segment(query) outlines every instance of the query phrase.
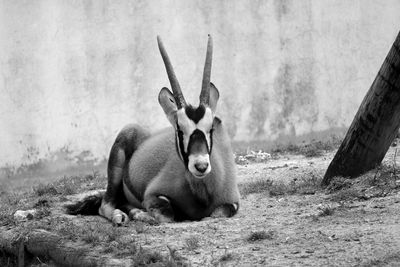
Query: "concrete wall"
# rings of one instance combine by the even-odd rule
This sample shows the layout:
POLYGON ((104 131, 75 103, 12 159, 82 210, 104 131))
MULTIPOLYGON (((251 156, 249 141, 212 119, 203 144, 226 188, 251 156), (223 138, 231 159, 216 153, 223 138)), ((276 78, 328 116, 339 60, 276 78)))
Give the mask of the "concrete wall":
POLYGON ((169 125, 156 99, 160 88, 169 84, 157 46, 156 35, 162 36, 187 99, 197 105, 208 32, 214 37, 214 55, 212 80, 221 91, 221 99, 218 110, 234 140, 274 140, 282 136, 294 136, 348 126, 400 28, 400 0, 325 0, 270 0, 216 1, 212 0, 152 1, 120 1, 2 0, 0 7, 0 167, 31 163, 45 157, 56 157, 60 151, 78 155, 79 160, 106 157, 117 133, 126 123, 137 122, 154 130, 169 125))

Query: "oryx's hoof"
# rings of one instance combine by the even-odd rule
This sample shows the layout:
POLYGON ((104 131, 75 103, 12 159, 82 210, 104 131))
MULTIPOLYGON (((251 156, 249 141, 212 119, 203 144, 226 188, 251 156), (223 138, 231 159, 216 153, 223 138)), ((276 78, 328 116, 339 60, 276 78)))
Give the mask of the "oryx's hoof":
POLYGON ((154 213, 153 214, 153 215, 156 219, 158 222, 163 223, 170 223, 174 222, 174 219, 168 216, 166 216, 160 213, 156 212, 154 213))
POLYGON ((151 224, 156 224, 158 223, 156 219, 147 212, 144 211, 139 209, 131 209, 129 213, 129 217, 133 220, 145 222, 151 224))
POLYGON ((210 217, 215 218, 222 218, 231 217, 237 213, 238 209, 238 204, 234 203, 232 204, 225 204, 218 207, 211 213, 210 217))
POLYGON ((112 219, 112 223, 117 226, 121 226, 127 224, 125 223, 129 222, 129 218, 127 214, 118 209, 115 209, 113 212, 112 219))
POLYGON ((154 203, 148 210, 148 211, 158 222, 163 223, 169 223, 174 222, 174 213, 170 203, 170 200, 166 197, 161 195, 157 197, 157 202, 154 203))

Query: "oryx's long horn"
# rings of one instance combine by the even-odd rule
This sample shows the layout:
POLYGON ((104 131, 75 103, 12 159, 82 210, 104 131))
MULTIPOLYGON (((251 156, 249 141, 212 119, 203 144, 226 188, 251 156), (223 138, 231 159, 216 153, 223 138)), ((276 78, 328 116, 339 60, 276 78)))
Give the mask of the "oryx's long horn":
POLYGON ((173 93, 178 109, 179 109, 186 106, 186 102, 183 95, 178 81, 167 53, 162 42, 161 38, 157 35, 157 40, 159 49, 164 62, 164 63, 168 76, 172 89, 173 93))
POLYGON ((212 39, 211 35, 208 35, 208 42, 206 55, 206 59, 204 68, 202 84, 202 88, 200 96, 200 104, 210 105, 209 104, 209 97, 210 87, 209 89, 210 83, 211 72, 212 60, 212 52, 213 48, 212 39))

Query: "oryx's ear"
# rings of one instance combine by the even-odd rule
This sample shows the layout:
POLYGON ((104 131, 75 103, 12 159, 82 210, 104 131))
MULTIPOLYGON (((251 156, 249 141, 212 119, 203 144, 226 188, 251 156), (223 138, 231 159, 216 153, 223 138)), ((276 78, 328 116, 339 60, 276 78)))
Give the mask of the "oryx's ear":
POLYGON ((158 98, 158 100, 166 115, 171 124, 175 127, 176 127, 176 116, 177 106, 173 95, 169 89, 165 87, 160 90, 160 92, 158 98))
POLYGON ((218 90, 213 83, 210 83, 210 86, 209 105, 213 113, 215 114, 216 110, 217 103, 219 98, 219 92, 218 90))

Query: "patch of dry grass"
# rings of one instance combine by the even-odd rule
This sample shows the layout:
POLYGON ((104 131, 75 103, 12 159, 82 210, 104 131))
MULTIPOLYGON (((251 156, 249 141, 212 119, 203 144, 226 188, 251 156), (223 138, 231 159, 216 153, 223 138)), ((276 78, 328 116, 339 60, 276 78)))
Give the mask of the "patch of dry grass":
POLYGON ((364 261, 361 264, 357 265, 363 267, 386 266, 398 266, 398 264, 400 261, 400 252, 391 252, 393 253, 388 253, 385 255, 381 257, 377 258, 375 258, 364 261))
POLYGON ((38 196, 42 196, 46 195, 50 196, 55 195, 69 195, 84 191, 95 189, 101 189, 105 188, 107 179, 95 172, 95 173, 88 175, 82 176, 64 177, 52 183, 44 184, 42 183, 34 187, 33 188, 33 192, 38 196))
POLYGON ((220 262, 225 262, 232 261, 234 258, 234 254, 226 251, 225 252, 219 259, 220 262))
MULTIPOLYGON (((46 184, 40 184, 36 186, 17 193, 4 192, 0 192, 0 226, 5 225, 22 228, 24 233, 28 233, 30 229, 43 229, 59 235, 68 240, 79 243, 83 242, 92 246, 101 253, 108 253, 118 257, 132 258, 134 266, 186 266, 186 259, 179 256, 176 251, 171 251, 165 256, 158 251, 154 251, 142 248, 136 241, 134 236, 124 227, 115 227, 111 224, 96 220, 71 220, 70 218, 61 216, 54 216, 49 219, 53 205, 68 195, 83 192, 94 189, 105 188, 107 180, 96 173, 84 176, 63 177, 57 181, 46 184), (13 214, 19 209, 23 210, 32 209, 37 210, 34 216, 31 220, 24 222, 18 222, 13 218, 13 214)), ((15 257, 11 255, 6 255, 0 250, 0 266, 16 266, 15 257)), ((187 244, 189 249, 195 249, 199 244, 199 240, 195 238, 189 238, 187 244)), ((135 228, 138 233, 147 231, 147 226, 141 223, 135 224, 135 228)))
POLYGON ((105 188, 107 182, 105 177, 101 176, 97 173, 93 173, 88 175, 82 176, 64 177, 54 182, 46 184, 40 184, 30 188, 25 188, 17 192, 0 191, 0 225, 6 225, 15 223, 12 215, 18 210, 36 209, 37 213, 34 219, 40 219, 50 215, 51 203, 60 199, 60 197, 72 194, 86 191, 94 189, 105 188))
POLYGON ((158 252, 154 251, 146 250, 141 247, 139 247, 136 252, 133 256, 134 262, 133 266, 150 266, 148 265, 155 266, 166 266, 161 264, 168 261, 166 259, 158 252))
POLYGON ((327 216, 333 215, 335 211, 335 209, 329 205, 325 204, 326 205, 323 205, 318 208, 319 210, 318 216, 322 217, 327 216))
MULTIPOLYGON (((270 153, 272 158, 276 157, 278 153, 279 154, 285 154, 287 153, 292 154, 303 155, 306 157, 317 157, 321 156, 325 153, 337 149, 340 145, 343 139, 335 135, 331 135, 327 140, 321 141, 313 140, 309 142, 303 141, 301 144, 300 142, 295 144, 290 142, 283 144, 275 144, 275 142, 260 141, 242 142, 233 142, 233 148, 236 156, 235 161, 240 164, 242 164, 240 158, 250 155, 252 151, 261 151, 270 153)), ((263 160, 256 158, 255 162, 263 162, 263 160)), ((252 158, 249 158, 248 161, 253 162, 252 158)), ((269 160, 268 157, 265 161, 269 160)))
POLYGON ((271 153, 287 153, 298 154, 303 155, 307 157, 317 157, 322 156, 325 152, 332 151, 336 149, 340 146, 342 139, 336 136, 331 136, 330 140, 322 141, 318 141, 314 140, 310 142, 304 142, 300 144, 294 144, 290 143, 284 146, 277 146, 271 153))
POLYGON ((250 182, 246 182, 239 185, 239 189, 242 196, 246 196, 250 194, 257 193, 266 193, 270 196, 277 196, 299 194, 314 194, 321 189, 320 182, 322 178, 311 172, 309 175, 295 179, 288 183, 285 183, 281 181, 274 181, 270 179, 258 179, 250 182))
POLYGON ((396 167, 387 165, 380 165, 375 169, 370 171, 365 174, 355 178, 334 177, 326 190, 330 195, 330 200, 337 202, 344 202, 356 200, 366 200, 378 197, 383 197, 394 191, 400 191, 400 172, 396 167))
POLYGON ((271 230, 265 231, 266 230, 263 230, 259 231, 251 232, 247 238, 245 239, 249 242, 254 242, 267 239, 268 240, 272 240, 275 236, 276 235, 275 231, 271 230))
POLYGON ((271 190, 274 185, 273 181, 269 179, 258 179, 251 182, 248 182, 239 184, 239 189, 242 196, 247 196, 247 195, 255 193, 268 192, 271 190))

